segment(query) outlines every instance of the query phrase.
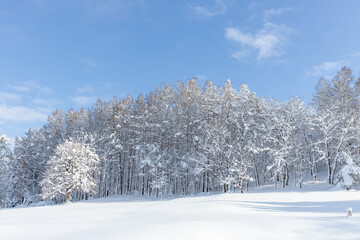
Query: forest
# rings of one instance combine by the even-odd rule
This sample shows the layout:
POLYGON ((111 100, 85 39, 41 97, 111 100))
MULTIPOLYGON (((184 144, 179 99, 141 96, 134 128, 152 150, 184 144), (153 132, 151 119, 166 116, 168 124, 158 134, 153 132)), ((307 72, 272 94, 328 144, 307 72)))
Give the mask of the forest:
POLYGON ((114 98, 110 101, 97 100, 89 109, 70 110, 66 112, 55 110, 45 125, 38 129, 30 129, 22 136, 16 138, 12 148, 9 138, 4 135, 0 136, 0 206, 11 207, 45 201, 58 203, 129 194, 152 196, 158 198, 168 195, 191 195, 203 192, 240 192, 246 194, 247 187, 258 187, 272 183, 277 188, 285 188, 290 184, 302 189, 305 178, 317 181, 319 175, 325 176, 329 184, 339 184, 348 190, 360 182, 360 81, 354 77, 351 68, 344 67, 330 80, 321 78, 316 87, 312 102, 308 105, 296 97, 283 102, 256 96, 245 83, 235 89, 229 80, 222 86, 216 86, 209 80, 202 88, 195 79, 177 83, 173 86, 163 84, 154 91, 137 97, 114 98))

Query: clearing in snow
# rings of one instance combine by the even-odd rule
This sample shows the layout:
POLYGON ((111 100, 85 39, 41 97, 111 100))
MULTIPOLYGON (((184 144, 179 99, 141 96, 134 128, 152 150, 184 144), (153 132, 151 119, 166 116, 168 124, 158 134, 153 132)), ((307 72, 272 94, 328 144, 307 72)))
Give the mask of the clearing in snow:
POLYGON ((308 183, 300 192, 297 188, 276 189, 269 187, 264 187, 242 194, 238 193, 205 195, 172 199, 162 200, 132 196, 122 196, 51 206, 6 209, 0 210, 0 240, 34 239, 39 240, 62 239, 133 239, 182 239, 288 239, 360 239, 360 192, 356 190, 345 191, 341 189, 331 190, 329 185, 325 183, 316 184, 312 185, 308 183), (353 216, 347 217, 347 207, 351 207, 353 216))

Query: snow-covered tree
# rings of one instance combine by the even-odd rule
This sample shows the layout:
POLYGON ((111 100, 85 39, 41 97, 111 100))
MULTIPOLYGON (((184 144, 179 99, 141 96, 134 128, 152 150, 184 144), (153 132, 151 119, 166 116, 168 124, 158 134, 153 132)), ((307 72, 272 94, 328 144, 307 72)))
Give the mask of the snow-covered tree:
POLYGON ((86 199, 88 194, 93 195, 97 192, 98 174, 98 167, 99 159, 93 148, 87 145, 81 143, 73 142, 67 140, 56 148, 54 156, 48 161, 45 179, 42 181, 43 195, 43 199, 53 199, 58 201, 65 197, 67 202, 70 202, 72 194, 78 194, 85 195, 86 199))
POLYGON ((35 129, 31 129, 26 132, 25 136, 15 139, 15 142, 13 158, 10 165, 14 176, 11 183, 12 185, 10 193, 11 199, 13 205, 20 204, 28 204, 39 201, 42 193, 40 183, 43 179, 47 158, 48 160, 47 149, 47 144, 45 141, 43 130, 35 129))
POLYGON ((342 152, 339 156, 338 162, 342 163, 342 167, 337 174, 337 182, 341 184, 342 186, 348 190, 352 187, 352 185, 356 183, 359 184, 360 182, 360 166, 354 162, 354 161, 351 156, 350 156, 346 153, 342 152))
POLYGON ((0 183, 1 181, 0 188, 0 207, 4 205, 9 192, 11 188, 10 181, 11 183, 11 170, 9 167, 9 165, 12 160, 12 154, 11 150, 9 146, 11 142, 11 141, 6 135, 2 134, 0 137, 0 183))
POLYGON ((257 186, 271 182, 285 186, 293 182, 301 188, 305 177, 311 177, 316 181, 318 172, 327 172, 329 184, 346 179, 345 168, 351 168, 352 181, 357 182, 355 171, 359 165, 360 147, 360 81, 355 81, 350 69, 343 67, 331 81, 321 79, 317 87, 312 106, 307 106, 297 97, 284 102, 258 97, 243 83, 238 91, 229 80, 222 86, 218 87, 209 81, 201 89, 196 78, 183 82, 179 81, 173 86, 163 84, 147 95, 140 94, 136 101, 130 96, 104 101, 100 99, 89 109, 70 110, 66 112, 56 110, 42 128, 29 130, 23 137, 16 137, 13 156, 1 166, 2 171, 7 168, 8 188, 1 191, 7 207, 39 201, 43 190, 43 197, 62 201, 68 198, 75 200, 85 199, 89 196, 106 197, 110 195, 139 194, 159 197, 166 194, 185 195, 201 192, 244 190, 246 186, 257 186), (352 161, 352 165, 344 160, 345 153, 352 161), (81 181, 80 175, 93 178, 81 181), (90 161, 85 159, 84 155, 95 157, 90 161), (82 174, 88 171, 92 174, 82 174))
POLYGON ((318 140, 317 147, 319 153, 326 162, 328 170, 329 183, 334 184, 334 178, 338 170, 340 156, 344 153, 350 153, 350 155, 358 154, 359 140, 359 127, 358 123, 360 106, 360 99, 359 82, 355 82, 351 69, 343 67, 332 80, 331 82, 321 79, 316 89, 317 92, 314 96, 314 105, 317 111, 317 127, 319 131, 320 139, 318 140))

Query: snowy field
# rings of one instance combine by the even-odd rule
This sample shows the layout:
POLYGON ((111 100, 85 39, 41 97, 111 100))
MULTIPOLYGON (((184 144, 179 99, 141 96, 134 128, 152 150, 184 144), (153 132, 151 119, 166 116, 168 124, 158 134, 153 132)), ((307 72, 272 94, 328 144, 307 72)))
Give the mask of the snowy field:
POLYGON ((259 239, 360 239, 360 191, 331 190, 325 182, 314 185, 308 184, 301 190, 290 187, 284 190, 267 187, 252 190, 244 194, 237 193, 206 195, 163 200, 157 200, 132 196, 122 197, 114 197, 53 206, 46 206, 0 210, 0 240, 32 239, 41 240, 57 239, 61 240, 68 239, 154 239, 158 240, 165 239, 259 239), (346 217, 346 207, 353 207, 353 217, 346 217))

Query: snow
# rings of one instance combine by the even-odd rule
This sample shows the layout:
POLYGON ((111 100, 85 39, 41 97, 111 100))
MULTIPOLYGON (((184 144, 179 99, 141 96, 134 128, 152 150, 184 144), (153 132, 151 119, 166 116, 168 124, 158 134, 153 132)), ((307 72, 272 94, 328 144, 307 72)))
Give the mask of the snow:
POLYGON ((8 209, 1 209, 0 214, 0 240, 35 239, 39 240, 46 239, 123 239, 182 239, 314 239, 360 239, 360 192, 356 190, 331 189, 329 184, 323 183, 313 184, 305 183, 303 190, 293 187, 275 189, 269 186, 251 190, 243 194, 237 193, 225 194, 199 195, 192 197, 176 198, 164 200, 156 200, 152 198, 135 196, 112 197, 59 205, 8 209), (346 207, 351 207, 353 211, 353 217, 347 217, 346 207))
POLYGON ((343 184, 346 188, 346 186, 351 186, 353 182, 353 179, 351 175, 351 167, 349 165, 345 165, 340 171, 341 176, 342 175, 343 180, 343 184))
POLYGON ((348 189, 350 189, 354 182, 354 178, 358 177, 360 173, 360 169, 359 166, 356 165, 351 157, 347 154, 343 152, 342 155, 341 157, 340 155, 340 159, 342 159, 345 164, 339 172, 338 174, 341 181, 341 185, 345 188, 348 189))

